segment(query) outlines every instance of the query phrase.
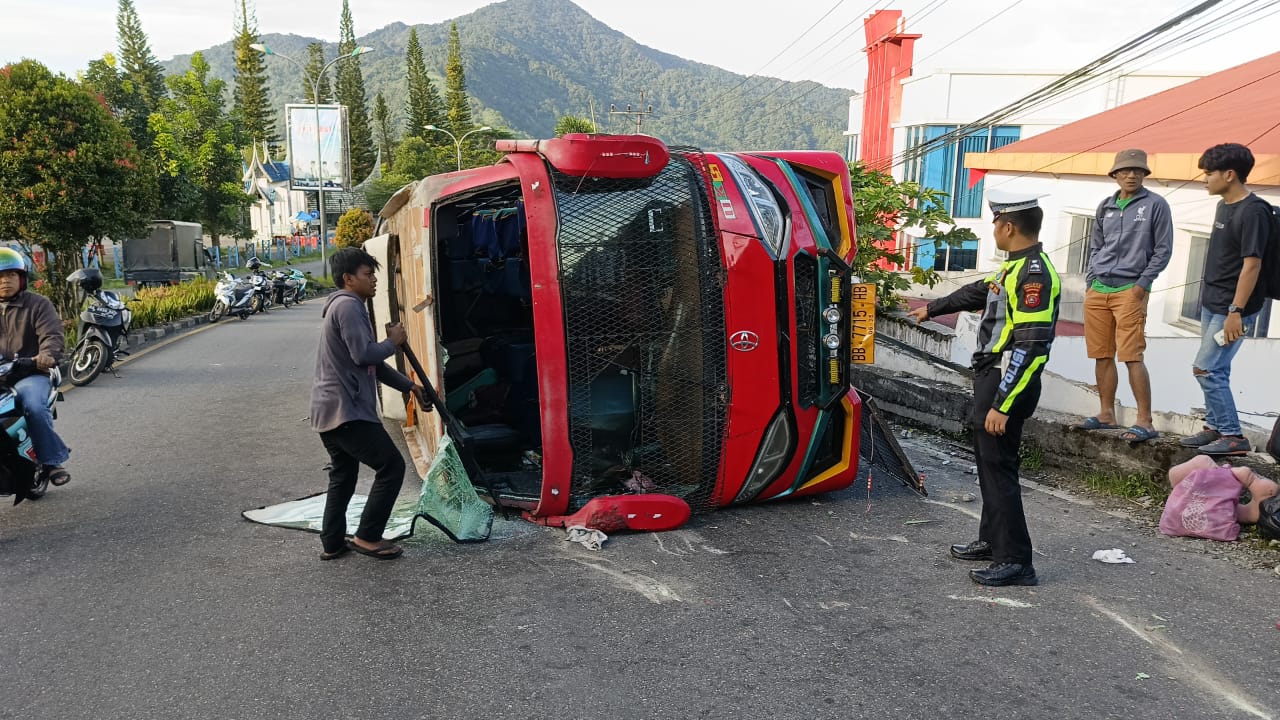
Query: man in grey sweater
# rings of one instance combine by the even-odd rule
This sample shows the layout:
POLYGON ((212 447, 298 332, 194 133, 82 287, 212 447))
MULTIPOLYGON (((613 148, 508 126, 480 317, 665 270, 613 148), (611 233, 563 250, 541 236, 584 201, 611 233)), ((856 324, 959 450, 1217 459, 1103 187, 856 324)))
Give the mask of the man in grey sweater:
POLYGON ((377 343, 365 302, 376 294, 378 260, 361 249, 348 248, 336 251, 329 261, 338 290, 327 299, 322 315, 323 322, 311 399, 311 421, 331 459, 328 490, 321 528, 322 560, 334 559, 351 550, 380 559, 393 559, 402 555, 402 548, 383 539, 385 527, 404 478, 406 463, 380 421, 377 404, 378 381, 404 392, 414 392, 421 399, 421 388, 385 363, 407 339, 406 330, 398 324, 387 327, 387 339, 377 343), (355 488, 360 463, 374 469, 376 475, 356 532, 350 539, 346 535, 346 513, 355 488))
POLYGON ((1147 304, 1153 281, 1166 267, 1172 254, 1173 232, 1170 209, 1164 198, 1142 187, 1144 178, 1150 174, 1146 153, 1138 148, 1118 152, 1110 174, 1120 189, 1100 203, 1089 242, 1084 314, 1087 355, 1095 360, 1095 373, 1100 401, 1100 412, 1075 426, 1087 430, 1116 428, 1115 397, 1118 385, 1116 358, 1125 364, 1137 407, 1137 422, 1121 435, 1129 441, 1142 442, 1159 436, 1153 426, 1150 375, 1144 363, 1147 304))

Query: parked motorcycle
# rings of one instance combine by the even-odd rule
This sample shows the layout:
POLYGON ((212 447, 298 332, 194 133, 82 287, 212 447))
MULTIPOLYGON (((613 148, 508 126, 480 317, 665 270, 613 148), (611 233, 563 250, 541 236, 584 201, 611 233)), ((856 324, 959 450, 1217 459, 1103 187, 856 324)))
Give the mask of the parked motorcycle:
POLYGON ((96 268, 82 268, 67 276, 67 282, 74 282, 91 302, 79 316, 78 341, 70 356, 69 380, 76 386, 89 385, 102 371, 113 371, 114 362, 126 355, 127 338, 133 314, 114 292, 102 290, 102 273, 96 268))
POLYGON ((289 268, 287 275, 296 284, 293 299, 294 304, 300 304, 306 299, 311 279, 311 271, 300 271, 296 268, 289 268))
POLYGON ((265 313, 272 305, 273 283, 261 268, 271 266, 262 262, 255 256, 249 258, 245 266, 252 272, 248 279, 252 284, 253 288, 252 311, 256 313, 261 312, 265 313))
POLYGON ((270 274, 274 302, 287 308, 296 302, 297 282, 291 275, 283 270, 277 269, 270 274))
MULTIPOLYGON (((12 386, 18 381, 38 371, 32 358, 9 360, 0 359, 0 428, 4 429, 0 436, 0 496, 13 495, 15 505, 26 499, 37 500, 48 491, 49 481, 40 471, 32 440, 28 432, 22 401, 12 386)), ((52 414, 56 418, 55 400, 61 399, 58 388, 61 384, 61 375, 55 367, 51 372, 51 390, 46 402, 52 414)))
POLYGON ((252 303, 255 296, 252 284, 234 276, 225 270, 219 274, 219 280, 215 287, 215 303, 209 314, 209 322, 215 322, 227 315, 237 315, 243 321, 253 312, 252 303))

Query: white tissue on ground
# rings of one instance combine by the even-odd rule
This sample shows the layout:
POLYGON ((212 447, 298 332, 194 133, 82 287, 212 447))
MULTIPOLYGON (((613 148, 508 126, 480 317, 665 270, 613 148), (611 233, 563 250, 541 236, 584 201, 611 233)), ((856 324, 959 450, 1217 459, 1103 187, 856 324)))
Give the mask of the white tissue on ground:
POLYGON ((1123 550, 1118 548, 1099 550, 1092 555, 1092 559, 1107 563, 1114 564, 1135 563, 1135 560, 1127 556, 1123 550))

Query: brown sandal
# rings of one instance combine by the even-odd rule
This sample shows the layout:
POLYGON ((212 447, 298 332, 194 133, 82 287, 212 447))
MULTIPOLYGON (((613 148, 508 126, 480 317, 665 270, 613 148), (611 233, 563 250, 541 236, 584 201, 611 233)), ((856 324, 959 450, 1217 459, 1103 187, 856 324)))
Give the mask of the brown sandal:
POLYGON ((371 548, 366 548, 353 541, 349 543, 350 549, 358 553, 382 560, 388 560, 397 558, 401 556, 403 552, 403 547, 384 541, 371 548))

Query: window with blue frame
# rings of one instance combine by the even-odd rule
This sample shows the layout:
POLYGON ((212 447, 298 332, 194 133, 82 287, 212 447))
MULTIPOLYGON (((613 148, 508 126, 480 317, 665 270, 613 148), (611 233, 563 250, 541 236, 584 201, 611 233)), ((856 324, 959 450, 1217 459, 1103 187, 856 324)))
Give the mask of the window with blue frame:
MULTIPOLYGON (((983 182, 979 181, 971 188, 968 181, 968 169, 964 165, 964 154, 971 152, 987 152, 1017 141, 1020 137, 1020 126, 995 126, 973 132, 955 141, 949 142, 909 161, 906 170, 906 178, 919 183, 924 187, 948 193, 947 210, 953 218, 980 218, 983 182)), ((915 252, 916 265, 932 266, 936 270, 975 269, 977 260, 977 241, 965 242, 960 248, 938 247, 936 242, 924 239, 917 244, 915 252)), ((907 148, 911 149, 955 130, 955 125, 927 125, 907 128, 907 148)))

